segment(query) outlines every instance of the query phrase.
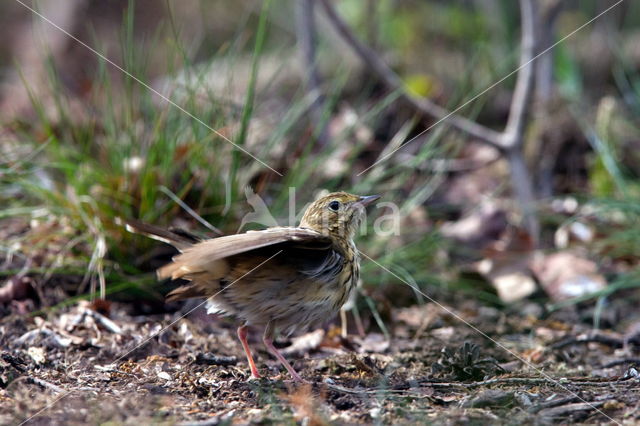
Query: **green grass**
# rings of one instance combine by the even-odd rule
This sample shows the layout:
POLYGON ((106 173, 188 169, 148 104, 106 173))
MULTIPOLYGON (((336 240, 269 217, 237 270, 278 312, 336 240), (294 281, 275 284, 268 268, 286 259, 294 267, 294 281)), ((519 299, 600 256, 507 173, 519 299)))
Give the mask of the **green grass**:
MULTIPOLYGON (((116 219, 136 218, 159 225, 169 225, 179 218, 206 232, 183 206, 188 206, 205 220, 226 232, 235 232, 243 214, 251 210, 244 198, 245 188, 251 187, 267 202, 274 217, 285 222, 289 215, 290 188, 296 188, 296 214, 323 189, 383 195, 383 200, 395 203, 403 217, 425 203, 447 178, 445 172, 429 169, 429 160, 455 157, 467 140, 441 125, 359 177, 359 172, 424 128, 422 118, 403 111, 396 102, 400 94, 382 91, 369 81, 354 85, 351 70, 339 63, 325 77, 324 123, 316 123, 315 133, 306 127, 312 99, 297 84, 266 88, 262 94, 257 82, 269 56, 281 57, 295 49, 294 42, 282 45, 289 35, 276 24, 280 6, 268 1, 240 17, 234 37, 207 54, 207 61, 195 63, 189 49, 182 45, 172 17, 146 40, 136 40, 134 7, 127 8, 119 35, 121 56, 114 60, 139 80, 151 82, 161 74, 168 78, 180 76, 184 83, 164 94, 207 125, 162 101, 132 78, 119 74, 109 63, 99 60, 89 95, 81 100, 68 95, 53 64, 49 66, 49 87, 53 102, 47 103, 33 93, 32 99, 36 120, 8 124, 20 143, 14 156, 0 162, 0 200, 6 207, 0 213, 0 218, 20 217, 50 225, 44 237, 38 227, 1 245, 6 252, 17 242, 26 248, 26 257, 61 239, 60 249, 33 268, 33 273, 72 273, 82 277, 84 297, 104 296, 113 291, 145 291, 146 286, 136 284, 142 271, 135 261, 157 243, 125 232, 116 219), (249 67, 233 77, 247 81, 242 102, 235 101, 226 94, 203 89, 212 69, 222 62, 239 64, 248 59, 249 67), (346 103, 357 118, 323 147, 316 143, 317 130, 340 115, 346 103), (207 128, 211 127, 283 174, 277 175, 207 128), (384 138, 371 145, 360 142, 358 131, 388 131, 384 138), (162 51, 167 67, 160 73, 152 67, 152 52, 162 51), (265 113, 264 105, 275 100, 279 103, 276 117, 265 113), (270 124, 257 134, 251 126, 263 119, 270 124), (339 166, 334 173, 327 173, 327 164, 339 166)), ((557 51, 556 74, 566 101, 572 104, 582 130, 594 148, 588 176, 594 192, 577 195, 611 210, 625 211, 624 230, 605 221, 599 229, 605 236, 588 250, 610 256, 638 256, 637 198, 640 193, 637 174, 623 161, 620 119, 629 125, 637 136, 637 119, 602 113, 590 122, 581 93, 586 90, 577 57, 565 46, 557 51)), ((456 5, 420 5, 458 23, 451 28, 427 27, 407 9, 397 12, 388 1, 378 7, 382 46, 403 53, 419 42, 414 34, 427 33, 430 41, 441 36, 444 46, 462 46, 467 71, 442 81, 448 106, 455 106, 506 73, 518 58, 512 41, 493 48, 487 20, 456 5)), ((496 301, 491 292, 479 292, 475 284, 456 277, 455 265, 443 264, 437 254, 457 250, 431 230, 417 234, 409 222, 402 222, 401 236, 378 237, 371 232, 381 210, 373 209, 368 219, 368 233, 359 240, 362 250, 406 281, 423 289, 438 287, 465 291, 492 303, 496 301)), ((640 77, 622 59, 614 77, 630 109, 640 106, 640 77)), ((401 285, 397 279, 364 261, 364 283, 374 286, 401 285)), ((365 20, 357 2, 347 2, 341 13, 363 26, 365 20)), ((486 95, 463 110, 464 115, 474 119, 492 98, 486 95)), ((502 30, 517 39, 517 21, 508 21, 502 30)), ((332 56, 330 46, 321 45, 322 61, 332 56)), ((106 50, 96 36, 90 44, 100 51, 106 50)), ((437 221, 442 211, 427 211, 437 221)), ((401 76, 413 73, 398 66, 401 76)), ((517 10, 505 10, 505 15, 516 16, 517 10)), ((612 279, 627 282, 624 274, 612 279)))
MULTIPOLYGON (((110 64, 100 60, 91 92, 78 111, 77 100, 67 96, 54 66, 48 65, 54 113, 34 95, 32 101, 38 120, 13 125, 21 144, 30 148, 17 158, 3 164, 2 194, 19 193, 17 197, 1 196, 8 207, 1 212, 2 217, 36 218, 56 224, 46 231, 71 242, 33 271, 51 268, 61 274, 73 272, 84 276, 85 297, 105 296, 114 292, 138 289, 137 277, 141 272, 133 261, 156 243, 128 234, 117 222, 118 218, 137 218, 159 225, 168 225, 177 217, 193 220, 171 197, 176 197, 212 224, 228 232, 234 232, 242 214, 249 210, 244 199, 244 187, 251 186, 268 202, 275 218, 287 218, 289 187, 297 188, 298 209, 316 196, 312 188, 343 189, 365 194, 383 193, 385 201, 395 202, 404 210, 420 204, 430 193, 428 174, 419 172, 421 182, 407 185, 408 178, 416 175, 415 167, 434 155, 444 153, 437 145, 443 132, 436 132, 423 143, 408 162, 389 161, 362 177, 354 176, 363 147, 353 143, 356 126, 373 128, 399 95, 391 92, 368 106, 357 106, 358 122, 348 126, 325 147, 320 147, 307 135, 303 123, 310 104, 309 97, 298 88, 292 92, 284 114, 269 132, 259 136, 261 144, 249 147, 247 141, 251 122, 255 119, 256 103, 262 101, 255 85, 262 58, 266 54, 270 8, 267 1, 259 13, 256 33, 247 27, 238 32, 254 40, 248 89, 240 114, 223 99, 209 93, 206 100, 188 84, 177 98, 185 109, 216 130, 237 124, 238 131, 228 136, 239 146, 252 150, 255 155, 285 175, 279 177, 177 109, 158 100, 129 76, 115 76, 110 64), (342 161, 344 170, 338 175, 326 175, 324 165, 330 161, 342 161), (85 264, 86 270, 81 273, 77 266, 85 264)), ((186 75, 196 83, 203 80, 208 65, 194 65, 176 39, 164 40, 157 36, 142 43, 134 41, 135 18, 130 7, 123 20, 120 64, 141 81, 150 81, 149 48, 165 50, 171 68, 186 75)), ((326 82, 328 89, 325 116, 337 108, 338 100, 344 97, 345 84, 349 78, 348 70, 338 68, 326 82)), ((244 55, 246 49, 239 43, 232 43, 236 51, 228 50, 212 57, 210 63, 244 55)), ((36 228, 19 237, 21 244, 43 239, 36 228)), ((417 123, 411 119, 399 132, 395 140, 400 144, 417 123)), ((375 241, 367 237, 371 242, 370 254, 377 256, 384 251, 384 241, 375 241)), ((432 245, 424 245, 419 251, 432 250, 432 245)), ((421 275, 419 270, 412 268, 411 273, 421 275)))

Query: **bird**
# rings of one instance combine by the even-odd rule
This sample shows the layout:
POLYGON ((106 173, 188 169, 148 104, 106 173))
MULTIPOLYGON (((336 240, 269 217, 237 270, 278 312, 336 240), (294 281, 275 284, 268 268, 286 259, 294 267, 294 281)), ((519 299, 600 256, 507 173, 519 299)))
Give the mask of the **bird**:
POLYGON ((265 347, 284 367, 296 383, 304 381, 273 343, 278 333, 288 335, 300 330, 320 325, 337 312, 349 299, 358 282, 360 269, 360 257, 354 239, 364 216, 366 207, 379 199, 380 195, 360 196, 344 192, 335 192, 321 197, 308 206, 298 226, 275 226, 260 230, 206 239, 202 239, 182 230, 168 230, 134 220, 127 221, 127 229, 170 244, 180 251, 170 262, 157 270, 157 278, 189 281, 167 294, 166 301, 174 301, 193 298, 207 298, 208 312, 236 317, 243 323, 237 329, 237 334, 246 356, 252 379, 261 377, 252 355, 248 342, 249 329, 260 328, 264 330, 262 338, 265 347))

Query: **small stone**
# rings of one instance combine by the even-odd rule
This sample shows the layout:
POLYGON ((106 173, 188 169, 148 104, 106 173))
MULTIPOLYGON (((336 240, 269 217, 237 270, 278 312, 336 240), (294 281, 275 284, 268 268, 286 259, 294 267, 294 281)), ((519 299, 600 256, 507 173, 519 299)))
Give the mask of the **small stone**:
POLYGON ((381 408, 377 407, 378 408, 374 408, 369 411, 370 416, 374 419, 379 418, 381 414, 381 408))
POLYGON ((162 371, 158 373, 157 376, 161 379, 168 381, 172 379, 170 375, 166 372, 162 371))
POLYGON ((37 365, 45 364, 46 360, 46 354, 45 350, 41 347, 29 347, 27 351, 27 353, 37 365))

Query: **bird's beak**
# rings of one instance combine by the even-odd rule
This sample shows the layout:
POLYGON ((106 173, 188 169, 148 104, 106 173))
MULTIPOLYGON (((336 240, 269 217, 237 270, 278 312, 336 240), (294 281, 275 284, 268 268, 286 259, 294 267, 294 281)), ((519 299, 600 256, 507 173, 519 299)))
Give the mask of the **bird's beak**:
POLYGON ((358 205, 360 206, 365 207, 366 207, 371 204, 377 200, 382 196, 378 195, 372 195, 370 196, 361 196, 359 200, 353 204, 358 205))

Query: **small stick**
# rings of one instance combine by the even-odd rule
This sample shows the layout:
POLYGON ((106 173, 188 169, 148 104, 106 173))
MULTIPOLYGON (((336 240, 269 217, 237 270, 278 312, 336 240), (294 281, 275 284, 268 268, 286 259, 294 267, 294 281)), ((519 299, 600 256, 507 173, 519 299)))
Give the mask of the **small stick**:
POLYGON ((53 391, 57 393, 61 393, 65 392, 65 390, 58 386, 52 383, 45 381, 45 380, 34 377, 27 377, 26 379, 27 383, 30 383, 38 385, 42 387, 53 391))
POLYGON ((597 343, 602 344, 616 348, 620 348, 624 346, 624 342, 623 339, 603 335, 599 334, 593 335, 584 335, 575 337, 571 337, 554 343, 550 345, 550 349, 560 349, 569 346, 577 344, 597 343))

